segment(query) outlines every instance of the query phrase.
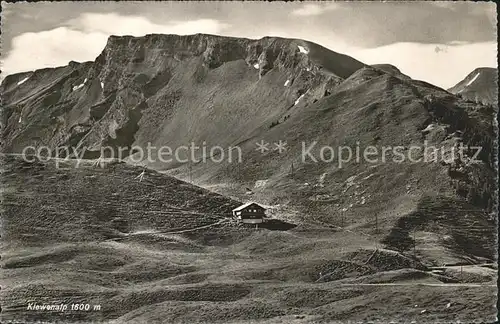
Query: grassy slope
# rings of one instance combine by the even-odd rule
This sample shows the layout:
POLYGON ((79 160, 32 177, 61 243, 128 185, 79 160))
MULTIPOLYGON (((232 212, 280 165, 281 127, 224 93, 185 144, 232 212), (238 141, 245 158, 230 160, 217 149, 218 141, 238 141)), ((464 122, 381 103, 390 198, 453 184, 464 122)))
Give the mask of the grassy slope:
MULTIPOLYGON (((141 40, 117 37, 91 68, 88 64, 38 72, 41 78, 15 86, 25 75, 17 75, 3 83, 2 93, 7 94, 7 126, 2 134, 14 151, 29 143, 59 144, 68 142, 94 145, 104 139, 104 144, 154 144, 175 147, 190 141, 212 145, 241 145, 245 163, 194 165, 189 178, 186 165, 153 165, 184 179, 193 178, 195 182, 241 200, 254 199, 272 206, 274 216, 304 223, 301 227, 325 223, 351 231, 334 232, 323 227, 308 230, 293 229, 295 235, 288 236, 275 232, 255 236, 223 226, 180 234, 154 234, 156 230, 180 231, 220 220, 221 202, 226 215, 234 202, 188 186, 185 191, 181 182, 150 172, 143 183, 134 178, 142 171, 117 164, 103 170, 90 168, 55 172, 44 167, 20 166, 4 174, 6 205, 6 275, 24 284, 8 292, 10 304, 21 305, 28 296, 43 295, 43 286, 49 286, 49 299, 80 298, 124 305, 122 310, 109 303, 102 313, 73 316, 109 318, 125 315, 125 319, 146 319, 149 304, 162 303, 158 316, 174 316, 170 319, 208 319, 218 315, 229 321, 253 316, 260 311, 264 317, 291 313, 286 302, 262 303, 249 293, 262 288, 264 296, 269 293, 265 285, 255 285, 252 279, 260 282, 279 281, 277 289, 287 293, 286 283, 312 283, 321 271, 333 271, 328 280, 392 270, 366 267, 363 263, 383 240, 389 248, 402 250, 406 258, 412 258, 412 238, 417 238, 417 257, 428 266, 465 261, 482 262, 478 257, 491 258, 491 245, 494 229, 483 208, 465 203, 471 194, 490 178, 489 168, 482 165, 474 171, 481 175, 464 185, 465 197, 459 195, 448 165, 430 164, 352 163, 340 168, 334 163, 300 163, 300 142, 317 140, 320 145, 399 145, 420 144, 426 139, 448 148, 456 138, 476 144, 478 137, 488 142, 491 123, 478 111, 475 122, 456 125, 444 133, 439 124, 453 124, 452 111, 465 109, 463 102, 441 111, 441 120, 426 104, 425 95, 449 96, 445 91, 422 82, 403 80, 369 68, 354 73, 361 64, 303 41, 288 42, 288 57, 264 75, 252 66, 259 56, 230 57, 221 65, 214 56, 208 68, 204 56, 175 48, 200 39, 195 37, 172 43, 150 37, 141 40), (289 148, 285 154, 255 152, 255 143, 261 139, 271 142, 286 140, 289 148), (56 284, 49 278, 33 283, 33 277, 57 271, 67 280, 56 284), (349 258, 359 249, 371 251, 361 256, 361 265, 331 260, 349 258), (298 43, 311 49, 308 55, 296 52, 298 43), (432 133, 421 133, 429 123, 439 126, 432 133), (81 90, 71 91, 72 86, 82 83, 86 76, 89 80, 81 90), (396 237, 407 245, 398 247, 388 239, 396 237), (254 188, 257 180, 268 180, 264 187, 254 188), (245 196, 245 187, 253 188, 254 196, 245 196), (132 236, 124 236, 123 231, 140 231, 132 236), (223 298, 230 304, 209 303, 223 298), (120 237, 119 243, 100 241, 120 237), (298 105, 293 102, 309 89, 298 105), (236 288, 232 280, 245 284, 236 288), (181 292, 171 290, 180 283, 181 292), (47 116, 57 117, 55 125, 47 116), (467 131, 462 136, 453 130, 467 131), (17 215, 27 215, 20 222, 17 215), (112 129, 120 136, 115 140, 112 129)), ((376 316, 369 292, 362 301, 348 300, 335 305, 331 318, 376 316)), ((475 314, 488 314, 489 296, 485 294, 472 303, 488 303, 475 314)), ((446 287, 439 298, 450 299, 462 288, 446 287)), ((401 291, 411 298, 415 289, 384 287, 389 292, 401 291)), ((298 313, 318 314, 322 308, 297 308, 298 313)), ((467 308, 454 309, 465 319, 467 308)), ((8 310, 22 315, 21 306, 8 310)), ((398 317, 399 308, 385 315, 398 317)), ((401 273, 388 274, 388 278, 401 277, 401 273)), ((426 290, 419 298, 430 300, 426 290)), ((327 294, 340 288, 330 285, 327 294)), ((439 315, 449 319, 452 315, 445 312, 439 315)), ((375 295, 379 287, 369 291, 375 295)))
MULTIPOLYGON (((440 237, 448 234, 447 226, 453 234, 457 242, 464 240, 457 233, 469 227, 459 222, 451 223, 440 217, 420 221, 418 215, 425 213, 435 214, 456 215, 461 218, 473 217, 477 231, 468 231, 471 240, 485 247, 495 234, 493 220, 487 216, 481 206, 469 204, 457 194, 457 186, 451 176, 450 165, 430 162, 410 163, 393 163, 389 154, 386 162, 373 163, 352 161, 339 167, 336 159, 332 162, 301 162, 302 140, 308 146, 314 141, 319 142, 312 154, 319 159, 319 147, 326 145, 336 148, 342 145, 364 148, 369 145, 383 147, 423 145, 424 141, 449 151, 456 139, 468 141, 450 129, 444 132, 438 128, 428 133, 421 132, 430 124, 438 125, 443 124, 426 105, 425 96, 429 94, 447 95, 445 91, 419 84, 409 83, 378 71, 370 69, 362 69, 338 86, 332 94, 313 103, 311 98, 304 97, 304 101, 287 112, 291 117, 273 128, 261 128, 257 135, 242 143, 243 163, 218 163, 193 165, 192 177, 201 184, 226 195, 247 199, 255 199, 272 206, 278 216, 291 217, 296 221, 317 221, 364 231, 382 239, 391 233, 429 231, 440 237), (270 151, 263 154, 255 151, 255 145, 261 138, 272 144, 283 139, 287 144, 287 151, 281 154, 275 151, 270 151), (452 201, 446 205, 434 204, 426 205, 426 201, 434 199, 452 201), (408 229, 401 230, 400 218, 410 218, 408 229), (245 196, 246 187, 254 189, 254 196, 245 196), (258 180, 266 182, 264 186, 255 187, 258 180), (232 185, 235 179, 241 186, 232 185)), ((490 132, 488 124, 482 125, 487 116, 477 117, 478 123, 471 118, 468 134, 480 131, 490 132)), ((471 254, 492 257, 494 253, 491 249, 480 248, 471 254)), ((430 252, 429 258, 437 263, 449 253, 430 252)), ((446 245, 458 255, 463 252, 462 246, 446 245)), ((434 245, 438 252, 445 243, 437 240, 434 245)), ((179 169, 177 175, 185 177, 186 171, 184 167, 179 169)), ((481 164, 478 169, 488 174, 488 167, 481 164)), ((267 74, 260 82, 266 81, 267 74)), ((490 135, 480 135, 485 139, 490 135)))
POLYGON ((204 189, 186 184, 179 180, 145 169, 143 181, 135 179, 143 170, 123 163, 111 164, 105 168, 93 167, 90 162, 83 162, 77 169, 75 161, 60 162, 60 168, 54 168, 54 164, 32 163, 20 161, 2 163, 3 197, 5 239, 12 243, 21 242, 53 242, 92 241, 120 237, 120 227, 129 231, 147 230, 146 226, 173 231, 202 226, 225 218, 231 215, 231 209, 238 206, 238 202, 210 192, 204 189), (57 236, 51 236, 53 226, 61 230, 57 236), (25 215, 23 220, 17 219, 17 215, 25 215), (33 233, 25 236, 26 231, 33 233), (86 234, 81 237, 80 232, 86 234))
POLYGON ((120 323, 246 322, 329 322, 333 320, 364 319, 472 320, 489 320, 493 314, 492 303, 493 287, 487 286, 495 277, 488 273, 466 280, 474 282, 483 281, 482 287, 454 286, 435 287, 415 285, 421 283, 441 284, 454 278, 433 275, 418 261, 397 252, 382 250, 375 252, 376 241, 366 235, 305 224, 286 232, 241 228, 229 220, 211 227, 180 233, 182 229, 192 229, 223 220, 236 202, 155 172, 147 171, 142 182, 135 178, 143 169, 121 164, 110 164, 101 169, 87 163, 76 169, 73 163, 62 163, 63 169, 55 169, 53 162, 29 164, 9 158, 2 158, 3 223, 2 244, 2 321, 59 320, 63 322, 115 320, 120 323), (78 303, 101 304, 101 310, 84 312, 70 311, 63 313, 26 311, 28 302, 47 303, 78 303), (366 283, 399 283, 413 286, 370 286, 366 283), (396 308, 387 309, 387 303, 398 303, 396 308))

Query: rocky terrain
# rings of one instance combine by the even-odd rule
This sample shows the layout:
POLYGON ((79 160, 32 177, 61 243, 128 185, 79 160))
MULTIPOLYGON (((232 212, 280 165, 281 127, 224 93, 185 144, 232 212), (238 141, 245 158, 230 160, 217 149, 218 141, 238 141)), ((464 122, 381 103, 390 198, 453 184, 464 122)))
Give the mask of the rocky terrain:
POLYGON ((199 34, 190 36, 160 35, 110 37, 102 53, 92 62, 70 62, 67 66, 10 75, 2 81, 1 151, 6 154, 2 176, 5 258, 1 259, 10 276, 24 282, 2 292, 9 305, 8 316, 36 316, 23 310, 25 298, 49 288, 51 300, 78 298, 108 305, 100 312, 60 314, 61 319, 110 320, 129 322, 161 321, 167 315, 171 321, 231 321, 305 322, 341 320, 487 320, 494 314, 493 299, 496 259, 496 116, 498 109, 491 92, 478 94, 486 100, 472 100, 466 94, 491 84, 482 72, 448 91, 409 77, 390 64, 370 66, 307 41, 270 37, 254 40, 199 34), (103 147, 124 148, 123 156, 128 163, 139 156, 131 147, 177 147, 189 144, 240 148, 243 161, 214 160, 217 154, 198 150, 195 158, 204 162, 180 162, 189 156, 186 150, 174 161, 140 161, 141 167, 116 162, 101 168, 92 166, 103 147), (55 162, 26 164, 11 156, 29 146, 72 147, 73 157, 85 158, 84 167, 53 168, 55 162), (253 230, 234 224, 229 211, 241 202, 253 200, 267 206, 269 215, 280 222, 278 228, 253 230), (337 148, 344 146, 353 150, 377 147, 376 161, 364 159, 341 160, 337 148), (66 279, 58 285, 53 279, 33 283, 33 275, 59 269, 66 279), (425 145, 437 148, 437 159, 421 148, 410 154, 419 161, 393 159, 425 145), (270 150, 256 151, 261 140, 268 144, 270 150), (457 150, 461 144, 470 148, 461 157, 457 150), (311 147, 310 156, 303 160, 303 147, 311 147), (287 142, 283 152, 274 148, 278 142, 287 142), (71 285, 77 272, 85 271, 80 280, 71 285), (380 159, 382 148, 389 148, 384 159, 380 159), (144 181, 135 178, 145 169, 144 181), (388 313, 387 302, 396 306, 388 313), (414 283, 425 283, 425 290, 414 283), (388 297, 398 293, 397 301, 388 297))

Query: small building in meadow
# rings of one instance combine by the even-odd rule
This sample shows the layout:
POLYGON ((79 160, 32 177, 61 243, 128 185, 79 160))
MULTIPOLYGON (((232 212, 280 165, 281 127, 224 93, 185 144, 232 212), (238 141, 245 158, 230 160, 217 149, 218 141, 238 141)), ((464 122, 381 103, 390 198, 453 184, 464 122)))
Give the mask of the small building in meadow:
POLYGON ((266 209, 258 204, 253 202, 248 202, 232 210, 234 216, 243 223, 250 224, 259 224, 265 222, 266 215, 265 214, 266 209))

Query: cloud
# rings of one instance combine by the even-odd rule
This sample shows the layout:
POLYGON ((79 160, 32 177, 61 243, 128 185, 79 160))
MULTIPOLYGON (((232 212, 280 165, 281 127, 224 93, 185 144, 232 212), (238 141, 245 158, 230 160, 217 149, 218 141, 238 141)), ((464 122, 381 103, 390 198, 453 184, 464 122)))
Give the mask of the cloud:
POLYGON ((275 29, 272 34, 281 37, 305 39, 321 45, 335 52, 350 56, 366 64, 391 64, 399 68, 402 72, 415 79, 425 81, 445 89, 452 87, 477 67, 497 67, 497 45, 495 41, 473 43, 462 41, 454 41, 449 44, 437 43, 399 42, 372 48, 365 48, 358 46, 354 46, 343 39, 337 33, 311 33, 305 28, 299 31, 280 29, 275 29))
POLYGON ((63 66, 68 64, 70 60, 79 61, 84 61, 93 60, 102 50, 106 44, 107 38, 106 34, 97 32, 88 34, 65 27, 62 27, 51 30, 34 33, 25 33, 13 38, 12 49, 6 57, 2 61, 2 77, 15 73, 49 67, 63 66))
POLYGON ((445 89, 450 88, 460 81, 477 67, 497 67, 497 42, 483 42, 481 43, 463 44, 463 43, 451 46, 440 44, 398 43, 371 49, 352 49, 348 54, 367 64, 375 64, 388 63, 397 67, 404 73, 415 79, 422 80, 441 87, 445 89), (442 50, 436 51, 437 46, 442 50))
POLYGON ((205 33, 214 34, 218 33, 223 29, 230 26, 213 19, 203 19, 183 21, 170 21, 164 24, 157 24, 152 22, 146 18, 138 16, 124 16, 112 13, 108 14, 92 13, 85 13, 78 18, 70 21, 69 23, 73 28, 88 32, 100 32, 112 35, 123 35, 140 36, 152 33, 167 34, 174 34, 185 35, 199 33, 205 33))
POLYGON ((2 57, 2 78, 10 74, 33 70, 46 67, 54 67, 67 65, 69 61, 90 61, 95 59, 103 49, 106 44, 109 35, 124 35, 141 36, 152 33, 175 34, 184 35, 198 33, 205 33, 216 34, 228 26, 216 20, 208 19, 181 21, 170 21, 164 24, 156 24, 143 17, 125 16, 114 14, 83 14, 79 18, 68 21, 66 26, 44 31, 24 33, 12 39, 12 50, 6 55, 2 57))
POLYGON ((331 3, 327 5, 309 4, 311 3, 307 4, 306 4, 299 8, 295 9, 292 11, 292 15, 297 16, 316 16, 321 14, 327 11, 333 10, 337 8, 337 6, 335 3, 331 3))
MULTIPOLYGON (((156 22, 141 16, 122 15, 114 13, 86 13, 67 21, 60 27, 38 32, 22 33, 12 39, 12 50, 1 56, 3 72, 1 78, 8 74, 48 67, 63 66, 72 60, 79 61, 94 60, 104 47, 110 34, 139 36, 152 33, 183 34, 205 33, 257 38, 270 35, 292 38, 300 38, 320 44, 334 51, 348 55, 368 64, 388 63, 397 66, 404 73, 414 78, 426 81, 445 88, 451 87, 477 67, 485 66, 496 67, 497 41, 489 41, 489 37, 481 37, 484 33, 473 32, 479 23, 475 24, 470 23, 461 27, 445 29, 451 33, 445 37, 432 37, 434 41, 427 44, 424 40, 409 36, 405 29, 405 42, 393 43, 396 37, 377 31, 376 25, 370 24, 372 31, 365 29, 353 32, 353 26, 344 23, 345 29, 340 29, 321 22, 323 18, 331 21, 331 17, 315 16, 336 8, 337 4, 319 4, 309 3, 295 7, 295 15, 310 16, 314 19, 306 19, 308 23, 298 24, 294 18, 290 26, 280 22, 273 25, 248 24, 242 26, 237 22, 246 20, 242 18, 235 19, 233 29, 219 20, 195 18, 188 20, 173 19, 155 20, 156 22), (367 49, 364 44, 354 47, 353 39, 373 39, 378 35, 389 35, 390 44, 367 49)), ((436 32, 438 36, 445 32, 438 28, 430 27, 424 30, 436 32)), ((417 36, 426 34, 412 25, 417 36)), ((335 17, 335 22, 343 24, 342 17, 335 17)), ((477 15, 484 15, 485 8, 477 11, 477 15)), ((402 30, 385 26, 386 31, 402 30)), ((492 6, 488 6, 486 11, 490 13, 492 6)))
POLYGON ((354 46, 341 37, 338 33, 314 33, 306 27, 296 30, 279 28, 265 30, 261 33, 255 33, 251 35, 235 33, 234 36, 258 38, 270 35, 287 38, 297 38, 307 40, 321 45, 333 51, 353 57, 367 64, 391 64, 397 67, 404 73, 415 79, 425 81, 445 89, 453 86, 460 81, 477 67, 497 67, 497 43, 492 41, 486 42, 471 43, 466 41, 453 41, 447 44, 439 43, 399 42, 372 48, 365 48, 358 46, 354 46))

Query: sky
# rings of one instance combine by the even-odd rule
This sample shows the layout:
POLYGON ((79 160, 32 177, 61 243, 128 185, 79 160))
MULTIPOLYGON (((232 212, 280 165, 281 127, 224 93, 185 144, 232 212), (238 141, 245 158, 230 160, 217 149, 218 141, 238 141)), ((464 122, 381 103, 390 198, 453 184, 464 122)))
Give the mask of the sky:
POLYGON ((103 49, 109 35, 127 35, 140 36, 153 33, 176 34, 184 35, 202 33, 251 38, 257 39, 266 36, 274 36, 303 39, 317 43, 334 51, 351 56, 367 64, 392 64, 414 79, 423 80, 444 88, 449 88, 460 81, 477 67, 497 67, 496 5, 492 2, 448 2, 444 1, 368 2, 228 2, 207 1, 201 2, 142 2, 88 1, 82 2, 18 2, 12 3, 2 2, 1 25, 1 79, 10 74, 43 68, 67 65, 69 61, 93 61, 103 49))

